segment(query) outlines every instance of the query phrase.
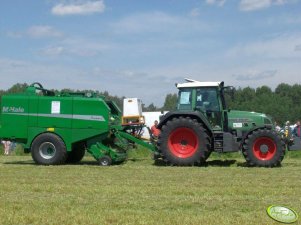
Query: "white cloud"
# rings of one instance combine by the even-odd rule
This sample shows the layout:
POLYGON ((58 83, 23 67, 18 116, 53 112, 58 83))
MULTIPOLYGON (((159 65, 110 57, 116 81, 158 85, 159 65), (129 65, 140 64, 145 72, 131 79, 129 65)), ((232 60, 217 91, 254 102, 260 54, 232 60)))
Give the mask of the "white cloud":
POLYGON ((51 56, 55 56, 62 55, 65 51, 64 47, 60 46, 49 46, 51 47, 47 47, 41 50, 40 49, 40 53, 44 54, 42 55, 51 56))
POLYGON ((249 57, 277 59, 294 58, 300 58, 301 56, 300 52, 296 51, 301 42, 301 33, 297 33, 293 34, 285 34, 267 39, 244 44, 241 44, 234 47, 227 52, 227 56, 232 57, 249 57))
POLYGON ((31 62, 9 59, 0 58, 0 74, 5 78, 5 82, 0 82, 0 89, 6 89, 18 82, 24 83, 41 82, 47 88, 52 88, 59 89, 63 88, 80 89, 93 89, 103 91, 107 90, 110 94, 114 95, 130 97, 139 97, 147 105, 152 102, 158 106, 162 106, 167 93, 176 93, 175 83, 183 82, 183 77, 188 77, 192 79, 204 81, 225 81, 226 85, 231 85, 243 87, 249 86, 256 87, 267 85, 274 89, 279 83, 284 82, 291 84, 300 83, 300 60, 284 60, 280 62, 271 60, 260 60, 256 62, 244 63, 244 59, 240 61, 241 56, 237 56, 234 60, 222 58, 215 63, 211 64, 201 61, 197 59, 190 63, 166 64, 156 67, 148 67, 133 68, 125 67, 121 69, 117 62, 116 69, 110 69, 106 65, 102 65, 89 69, 84 69, 78 64, 61 66, 59 63, 52 63, 31 62), (225 64, 221 62, 228 60, 225 64))
POLYGON ((61 37, 64 35, 61 32, 54 28, 50 26, 31 26, 26 32, 27 35, 34 38, 44 38, 53 37, 58 38, 56 37, 61 37))
POLYGON ((19 83, 26 83, 41 82, 45 88, 61 88, 68 87, 72 88, 76 86, 75 84, 77 79, 75 79, 83 73, 77 68, 69 68, 62 66, 47 64, 42 64, 34 62, 25 61, 6 58, 0 58, 0 72, 1 76, 5 77, 5 81, 0 84, 0 89, 7 89, 14 84, 19 83), (67 82, 73 80, 73 78, 75 82, 71 83, 67 82), (61 82, 56 82, 59 80, 61 82))
POLYGON ((45 25, 35 25, 37 26, 32 26, 27 29, 27 30, 19 32, 13 31, 11 31, 7 32, 7 36, 13 38, 20 38, 24 37, 37 38, 59 38, 64 36, 64 34, 55 28, 51 26, 45 25))
POLYGON ((277 5, 280 5, 292 3, 296 3, 299 1, 297 0, 273 0, 273 3, 277 5))
POLYGON ((182 81, 172 76, 155 74, 147 72, 141 72, 134 70, 108 70, 98 67, 94 68, 91 74, 91 79, 101 81, 100 83, 94 84, 90 81, 90 85, 92 85, 103 90, 107 90, 111 94, 120 96, 131 97, 137 97, 141 99, 146 105, 153 103, 158 106, 162 106, 164 101, 165 96, 169 93, 175 93, 176 89, 174 85, 177 82, 182 81), (151 91, 145 91, 147 90, 153 90, 151 91))
POLYGON ((273 5, 282 5, 286 4, 293 3, 297 2, 297 0, 241 0, 240 3, 239 7, 241 11, 252 11, 259 10, 270 7, 273 5))
POLYGON ((162 32, 160 31, 165 30, 166 27, 174 26, 181 22, 177 17, 169 15, 165 13, 161 12, 150 12, 146 13, 143 13, 135 14, 128 16, 124 18, 119 21, 112 24, 113 29, 118 32, 136 33, 145 32, 162 32))
POLYGON ((261 9, 266 8, 271 6, 272 0, 242 0, 240 3, 240 10, 245 11, 252 11, 261 9))
POLYGON ((59 42, 55 45, 48 46, 44 48, 39 50, 39 53, 43 55, 52 57, 61 56, 75 56, 88 57, 95 56, 101 53, 105 50, 109 48, 110 48, 110 46, 98 42, 94 40, 85 39, 79 38, 71 38, 73 39, 68 38, 70 39, 65 39, 59 42))
POLYGON ((12 31, 8 31, 6 34, 8 37, 13 38, 22 38, 23 35, 19 32, 12 31))
POLYGON ((238 81, 255 81, 262 80, 275 77, 277 73, 277 70, 270 70, 260 71, 252 70, 247 72, 243 74, 236 74, 232 76, 238 81))
POLYGON ((174 34, 182 35, 188 32, 192 32, 203 31, 206 29, 211 29, 208 24, 203 23, 198 20, 194 20, 193 18, 177 16, 162 12, 158 11, 152 11, 154 12, 139 13, 135 14, 125 17, 120 20, 116 22, 111 24, 111 30, 117 33, 139 33, 143 34, 152 33, 160 33, 160 36, 167 34, 169 35, 174 34))
POLYGON ((301 44, 297 45, 295 47, 295 51, 301 51, 301 44))
POLYGON ((105 5, 103 0, 99 0, 97 1, 82 1, 72 2, 68 4, 61 3, 54 6, 51 11, 53 13, 52 14, 61 16, 70 15, 87 15, 97 13, 103 13, 105 9, 105 5))
POLYGON ((216 5, 221 7, 222 6, 225 4, 226 0, 206 0, 206 3, 210 5, 216 5))
POLYGON ((162 75, 152 74, 135 70, 118 69, 114 70, 97 67, 89 69, 82 69, 76 66, 63 66, 55 64, 36 63, 32 62, 10 59, 4 58, 0 58, 0 72, 5 78, 5 82, 0 82, 0 89, 7 89, 17 83, 27 83, 40 82, 45 88, 52 89, 59 89, 68 88, 77 90, 91 90, 107 91, 112 95, 131 97, 139 97, 147 105, 153 102, 158 106, 162 106, 165 96, 169 93, 177 91, 173 84, 177 81, 172 77, 162 75), (144 91, 146 90, 153 90, 151 91, 144 91))
POLYGON ((190 11, 189 15, 193 17, 198 17, 200 14, 200 9, 198 8, 194 8, 190 11))
MULTIPOLYGON (((301 24, 301 13, 300 15, 292 14, 285 12, 287 13, 283 14, 277 15, 277 17, 273 16, 268 17, 264 22, 266 25, 271 26, 277 26, 277 27, 285 25, 289 25, 289 26, 301 24)), ((262 22, 261 23, 262 25, 262 22)))

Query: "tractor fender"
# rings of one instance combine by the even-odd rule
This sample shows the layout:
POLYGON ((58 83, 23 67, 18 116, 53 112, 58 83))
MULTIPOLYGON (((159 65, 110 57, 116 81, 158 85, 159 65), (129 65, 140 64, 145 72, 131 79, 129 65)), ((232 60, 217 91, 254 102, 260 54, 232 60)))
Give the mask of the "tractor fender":
POLYGON ((263 126, 255 127, 254 128, 249 130, 248 132, 244 133, 244 135, 242 137, 241 146, 242 144, 246 138, 247 138, 249 134, 253 133, 253 132, 258 130, 261 129, 265 129, 272 130, 272 127, 267 125, 263 126))
POLYGON ((206 128, 211 136, 213 135, 212 127, 206 117, 202 114, 198 112, 193 111, 189 111, 185 112, 181 111, 182 112, 169 112, 160 118, 160 121, 158 125, 158 129, 161 129, 166 123, 174 118, 184 117, 188 117, 192 119, 196 119, 198 122, 203 124, 204 128, 206 128))

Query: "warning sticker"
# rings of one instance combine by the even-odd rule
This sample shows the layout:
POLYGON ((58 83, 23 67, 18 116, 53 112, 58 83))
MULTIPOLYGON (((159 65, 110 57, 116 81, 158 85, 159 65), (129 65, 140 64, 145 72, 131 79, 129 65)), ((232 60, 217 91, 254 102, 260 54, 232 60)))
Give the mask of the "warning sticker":
POLYGON ((52 101, 51 106, 51 113, 54 114, 60 114, 60 101, 52 101))
POLYGON ((233 123, 233 128, 242 128, 243 124, 241 123, 233 123))

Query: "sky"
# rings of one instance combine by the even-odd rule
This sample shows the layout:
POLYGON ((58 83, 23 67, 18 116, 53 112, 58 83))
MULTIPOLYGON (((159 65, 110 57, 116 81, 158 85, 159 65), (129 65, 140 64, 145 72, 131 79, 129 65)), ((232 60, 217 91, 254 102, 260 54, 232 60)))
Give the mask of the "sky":
POLYGON ((17 83, 26 83, 41 82, 45 88, 54 89, 70 88, 83 90, 88 89, 107 91, 112 95, 140 98, 146 105, 152 103, 162 107, 166 94, 178 92, 174 84, 182 82, 187 78, 203 81, 224 81, 226 85, 254 88, 265 85, 274 89, 279 83, 301 84, 301 0, 129 0, 0 0, 0 89, 7 89, 17 83))

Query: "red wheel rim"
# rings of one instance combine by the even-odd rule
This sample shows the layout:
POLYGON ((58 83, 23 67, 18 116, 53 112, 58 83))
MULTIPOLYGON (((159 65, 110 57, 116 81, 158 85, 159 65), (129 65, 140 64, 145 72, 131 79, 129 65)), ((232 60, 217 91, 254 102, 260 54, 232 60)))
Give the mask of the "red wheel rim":
POLYGON ((277 147, 273 140, 274 139, 272 139, 268 137, 261 137, 257 139, 256 140, 253 146, 253 151, 256 158, 260 160, 268 160, 272 159, 276 152, 277 147))
POLYGON ((172 132, 169 137, 168 142, 168 146, 172 154, 180 158, 186 158, 190 157, 195 153, 198 148, 199 143, 198 142, 198 138, 194 131, 192 129, 186 128, 177 128, 176 130, 172 131, 172 132))

